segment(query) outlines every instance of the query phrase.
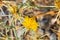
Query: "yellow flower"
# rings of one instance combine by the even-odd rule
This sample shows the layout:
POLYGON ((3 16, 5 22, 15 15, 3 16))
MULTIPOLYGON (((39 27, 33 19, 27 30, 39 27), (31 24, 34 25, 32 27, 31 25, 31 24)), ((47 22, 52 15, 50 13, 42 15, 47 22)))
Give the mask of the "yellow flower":
POLYGON ((36 18, 31 17, 33 18, 30 18, 26 16, 22 24, 23 24, 24 27, 31 30, 36 31, 37 29, 38 24, 35 19, 36 18))
POLYGON ((25 27, 28 29, 30 29, 29 26, 29 18, 27 17, 26 16, 23 23, 22 23, 24 26, 25 27))
POLYGON ((14 10, 9 4, 8 9, 11 13, 14 13, 14 10))
POLYGON ((8 5, 8 10, 13 14, 15 14, 17 11, 17 6, 13 5, 8 4, 10 5, 8 5))
POLYGON ((60 9, 60 0, 55 0, 55 4, 56 8, 60 9))

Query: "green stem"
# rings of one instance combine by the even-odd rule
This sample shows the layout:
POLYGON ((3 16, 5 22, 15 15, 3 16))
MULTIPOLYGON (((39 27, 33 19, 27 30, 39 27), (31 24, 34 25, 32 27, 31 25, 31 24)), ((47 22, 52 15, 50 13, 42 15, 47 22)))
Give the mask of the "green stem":
POLYGON ((15 29, 13 29, 16 40, 18 40, 17 33, 15 29))

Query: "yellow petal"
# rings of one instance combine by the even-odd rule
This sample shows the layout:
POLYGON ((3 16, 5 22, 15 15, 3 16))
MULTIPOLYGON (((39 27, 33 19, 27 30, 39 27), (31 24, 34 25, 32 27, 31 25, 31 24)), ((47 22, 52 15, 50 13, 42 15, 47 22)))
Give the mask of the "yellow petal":
POLYGON ((56 0, 55 3, 56 8, 60 9, 60 1, 58 0, 56 0))
POLYGON ((34 18, 27 18, 29 17, 25 18, 23 23, 22 23, 24 27, 34 31, 38 30, 37 29, 38 24, 37 23, 34 18))

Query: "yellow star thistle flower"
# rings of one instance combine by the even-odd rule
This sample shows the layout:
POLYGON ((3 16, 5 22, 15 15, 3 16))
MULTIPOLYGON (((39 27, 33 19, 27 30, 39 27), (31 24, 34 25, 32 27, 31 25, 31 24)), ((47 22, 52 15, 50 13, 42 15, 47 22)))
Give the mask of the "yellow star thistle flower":
POLYGON ((9 6, 8 10, 12 13, 14 13, 14 10, 9 4, 8 8, 9 6))
POLYGON ((55 4, 56 8, 60 9, 60 0, 55 0, 55 4))
POLYGON ((17 11, 17 6, 15 5, 8 4, 7 7, 8 5, 8 10, 13 14, 15 14, 17 11))
POLYGON ((33 18, 30 18, 26 16, 22 24, 23 24, 24 27, 31 30, 36 31, 38 26, 38 24, 35 19, 36 18, 31 17, 33 18))
POLYGON ((17 6, 15 5, 8 5, 9 8, 8 9, 11 13, 13 16, 16 21, 17 19, 20 20, 20 17, 17 12, 17 6))

